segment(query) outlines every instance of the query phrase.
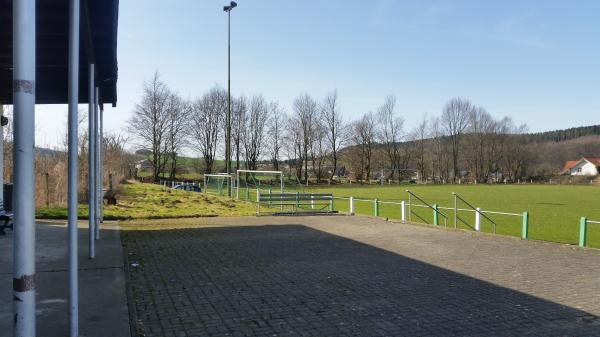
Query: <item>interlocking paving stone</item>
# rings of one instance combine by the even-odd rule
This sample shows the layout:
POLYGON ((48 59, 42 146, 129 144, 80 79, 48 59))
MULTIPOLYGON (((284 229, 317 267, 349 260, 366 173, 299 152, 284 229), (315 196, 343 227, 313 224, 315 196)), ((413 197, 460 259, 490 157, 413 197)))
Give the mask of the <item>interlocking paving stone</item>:
POLYGON ((207 227, 146 231, 124 231, 122 237, 127 263, 139 262, 139 267, 130 267, 127 275, 134 316, 132 322, 140 336, 522 336, 599 336, 600 330, 600 252, 557 245, 522 241, 510 238, 392 223, 365 217, 263 217, 207 219, 207 227))

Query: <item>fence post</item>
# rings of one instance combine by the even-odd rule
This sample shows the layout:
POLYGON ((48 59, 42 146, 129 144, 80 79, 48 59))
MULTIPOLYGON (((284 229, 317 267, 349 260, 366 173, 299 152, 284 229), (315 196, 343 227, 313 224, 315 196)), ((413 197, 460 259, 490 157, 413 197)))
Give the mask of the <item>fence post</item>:
POLYGON ((256 212, 257 216, 260 216, 260 191, 261 190, 257 189, 257 201, 256 206, 257 204, 256 212))
POLYGON ((587 242, 587 218, 585 217, 581 217, 580 221, 579 240, 579 246, 581 247, 585 247, 587 242))
POLYGON ((315 206, 314 201, 314 197, 315 196, 311 195, 311 210, 314 210, 315 206))
POLYGON ((334 199, 332 194, 330 201, 330 206, 329 204, 330 212, 332 212, 334 211, 334 199))
POLYGON ((273 188, 269 187, 269 207, 271 207, 272 193, 272 189, 273 188))
POLYGON ((246 201, 249 201, 250 199, 249 189, 247 186, 246 191, 246 201))
POLYGON ((377 198, 375 199, 374 200, 374 205, 373 203, 374 209, 374 216, 377 217, 379 216, 379 202, 377 198))
POLYGON ((436 226, 440 225, 439 224, 438 212, 438 208, 437 204, 434 204, 433 207, 433 224, 436 226))
POLYGON ((522 234, 522 239, 528 240, 529 222, 529 216, 528 212, 524 212, 523 215, 522 234))
POLYGON ((405 212, 406 205, 404 200, 402 200, 401 203, 401 219, 402 223, 405 223, 406 221, 406 210, 405 212))
POLYGON ((475 217, 475 230, 479 232, 480 230, 481 232, 481 219, 480 208, 476 208, 475 217))
POLYGON ((351 195, 349 198, 349 213, 350 215, 354 215, 355 214, 354 205, 354 199, 351 195))

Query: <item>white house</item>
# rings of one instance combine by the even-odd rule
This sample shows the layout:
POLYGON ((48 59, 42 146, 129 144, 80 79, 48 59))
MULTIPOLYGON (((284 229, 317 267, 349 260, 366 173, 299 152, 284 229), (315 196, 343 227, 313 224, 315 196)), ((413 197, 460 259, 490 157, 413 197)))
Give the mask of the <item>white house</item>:
POLYGON ((562 171, 563 174, 568 174, 574 176, 594 176, 598 175, 600 167, 600 157, 582 157, 581 159, 572 161, 568 161, 566 162, 562 171))

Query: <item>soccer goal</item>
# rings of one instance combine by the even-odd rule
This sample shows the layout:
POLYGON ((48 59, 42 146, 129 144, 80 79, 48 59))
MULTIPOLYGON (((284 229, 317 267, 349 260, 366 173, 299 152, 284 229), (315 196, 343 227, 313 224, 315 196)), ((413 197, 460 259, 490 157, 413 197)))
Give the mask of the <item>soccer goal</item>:
POLYGON ((204 192, 207 193, 219 195, 227 195, 227 186, 232 184, 234 182, 233 175, 221 174, 204 174, 204 192))
POLYGON ((237 170, 235 179, 236 193, 236 198, 251 201, 256 201, 256 196, 260 193, 268 193, 273 191, 277 191, 280 193, 284 193, 284 177, 282 171, 272 171, 250 170, 237 170))

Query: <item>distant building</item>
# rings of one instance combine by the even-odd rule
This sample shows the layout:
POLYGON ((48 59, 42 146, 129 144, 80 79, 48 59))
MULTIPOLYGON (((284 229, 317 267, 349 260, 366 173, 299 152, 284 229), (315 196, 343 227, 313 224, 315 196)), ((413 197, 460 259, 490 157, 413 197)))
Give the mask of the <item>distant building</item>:
POLYGON ((600 157, 582 157, 581 159, 568 161, 565 164, 561 173, 574 176, 594 176, 598 175, 600 168, 600 157))
POLYGON ((135 165, 135 169, 136 168, 138 172, 149 171, 153 168, 153 166, 149 159, 139 160, 135 165))

